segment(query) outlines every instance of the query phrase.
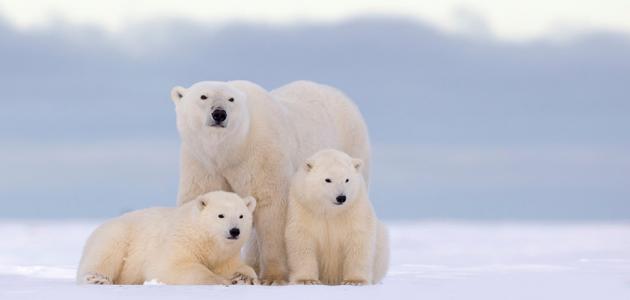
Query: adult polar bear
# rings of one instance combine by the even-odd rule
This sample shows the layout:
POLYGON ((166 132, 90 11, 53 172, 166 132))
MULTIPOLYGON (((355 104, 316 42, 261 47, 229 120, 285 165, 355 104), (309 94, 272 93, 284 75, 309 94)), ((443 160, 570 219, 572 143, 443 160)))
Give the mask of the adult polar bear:
POLYGON ((301 167, 307 157, 324 148, 338 149, 364 161, 363 175, 367 183, 369 172, 370 150, 367 128, 357 107, 341 92, 334 88, 308 81, 296 81, 269 92, 254 83, 246 81, 231 81, 227 82, 203 81, 193 85, 188 89, 177 86, 172 89, 171 98, 175 102, 178 130, 182 141, 178 205, 188 202, 209 191, 222 190, 235 192, 242 197, 253 196, 258 202, 254 217, 254 233, 246 251, 246 261, 258 270, 262 284, 284 284, 288 275, 284 237, 287 203, 290 180, 297 169, 301 167))

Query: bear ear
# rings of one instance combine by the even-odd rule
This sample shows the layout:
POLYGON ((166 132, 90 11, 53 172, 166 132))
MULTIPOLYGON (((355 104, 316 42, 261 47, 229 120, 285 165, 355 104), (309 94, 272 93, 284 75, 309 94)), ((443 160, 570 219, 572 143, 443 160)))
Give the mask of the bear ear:
POLYGON ((207 207, 207 201, 201 197, 200 197, 195 201, 197 201, 197 205, 200 211, 201 210, 202 210, 207 207))
POLYGON ((361 168, 363 164, 363 162, 362 160, 357 158, 353 158, 352 160, 352 164, 357 171, 359 171, 361 168))
POLYGON ((181 100, 187 91, 187 89, 183 87, 179 86, 176 86, 171 89, 171 97, 172 101, 176 104, 181 100))
POLYGON ((245 204, 249 211, 253 213, 255 209, 257 202, 255 198, 251 196, 249 196, 242 199, 244 200, 245 204))
POLYGON ((308 172, 312 170, 313 166, 313 163, 310 161, 306 161, 303 167, 304 167, 304 170, 308 172))

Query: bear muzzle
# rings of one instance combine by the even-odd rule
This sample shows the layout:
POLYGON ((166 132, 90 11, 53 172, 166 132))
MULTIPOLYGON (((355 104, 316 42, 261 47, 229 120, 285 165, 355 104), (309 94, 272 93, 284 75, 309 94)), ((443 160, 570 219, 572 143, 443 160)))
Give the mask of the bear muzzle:
POLYGON ((341 194, 336 197, 336 201, 335 204, 338 205, 342 205, 346 200, 346 196, 342 194, 341 194))
POLYGON ((208 123, 210 127, 219 127, 224 128, 226 127, 225 122, 227 119, 227 113, 224 109, 220 108, 215 108, 211 113, 208 123))
POLYGON ((234 240, 238 239, 238 238, 240 234, 240 229, 235 227, 233 229, 232 227, 229 231, 230 236, 227 237, 227 239, 231 239, 234 240))

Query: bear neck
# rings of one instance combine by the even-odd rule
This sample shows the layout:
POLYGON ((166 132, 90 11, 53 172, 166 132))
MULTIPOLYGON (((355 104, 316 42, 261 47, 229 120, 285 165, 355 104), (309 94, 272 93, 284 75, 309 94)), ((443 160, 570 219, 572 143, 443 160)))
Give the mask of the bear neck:
POLYGON ((242 162, 243 157, 247 157, 251 148, 250 144, 252 143, 251 134, 252 136, 251 123, 249 122, 229 133, 225 134, 215 134, 203 136, 200 138, 198 134, 190 133, 183 140, 185 149, 191 153, 197 160, 205 165, 205 167, 211 170, 220 170, 232 167, 242 162))

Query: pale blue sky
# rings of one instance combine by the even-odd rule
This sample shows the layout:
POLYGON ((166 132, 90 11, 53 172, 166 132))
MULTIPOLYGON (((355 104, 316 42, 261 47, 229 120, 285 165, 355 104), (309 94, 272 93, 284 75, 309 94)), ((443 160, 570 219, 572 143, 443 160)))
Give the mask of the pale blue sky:
MULTIPOLYGON (((159 17, 160 5, 146 7, 150 13, 99 7, 103 18, 124 19, 122 31, 91 17, 95 8, 61 1, 54 5, 43 4, 26 13, 22 3, 0 13, 0 105, 0 217, 57 218, 107 217, 146 206, 174 205, 178 178, 178 141, 169 91, 174 84, 186 86, 201 80, 249 79, 271 89, 296 79, 310 79, 340 87, 356 101, 367 120, 374 148, 372 198, 379 215, 388 219, 444 218, 479 219, 630 219, 630 47, 630 36, 623 26, 592 26, 582 19, 582 31, 560 38, 551 31, 522 38, 490 34, 481 25, 493 23, 476 14, 460 13, 456 20, 469 25, 464 32, 453 31, 428 17, 393 14, 349 18, 266 22, 228 17, 229 23, 213 23, 189 17, 182 11, 166 19, 159 17), (64 7, 83 6, 79 17, 65 17, 64 7)), ((133 2, 132 8, 144 3, 133 2)))

